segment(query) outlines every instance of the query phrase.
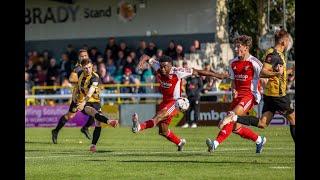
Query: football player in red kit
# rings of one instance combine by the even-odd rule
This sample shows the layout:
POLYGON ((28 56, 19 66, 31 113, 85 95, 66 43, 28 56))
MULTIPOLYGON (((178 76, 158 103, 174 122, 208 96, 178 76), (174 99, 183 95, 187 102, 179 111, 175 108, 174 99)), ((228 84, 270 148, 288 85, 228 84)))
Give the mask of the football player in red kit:
MULTIPOLYGON (((235 50, 237 54, 237 57, 230 61, 229 72, 230 78, 232 81, 232 88, 233 100, 231 106, 231 110, 228 116, 230 116, 233 114, 240 115, 244 115, 257 104, 261 101, 261 95, 259 89, 259 78, 260 72, 262 68, 262 63, 256 58, 249 53, 249 51, 252 45, 252 38, 249 36, 243 35, 235 38, 235 50)), ((221 129, 217 137, 213 142, 209 137, 206 141, 208 147, 208 151, 212 152, 217 149, 218 145, 222 143, 232 132, 239 135, 243 138, 251 140, 256 143, 256 153, 261 153, 263 147, 266 141, 266 138, 258 135, 248 128, 238 123, 232 122, 222 127, 220 120, 219 128, 221 129)))
POLYGON ((160 84, 159 91, 163 96, 163 100, 159 106, 159 110, 153 118, 140 123, 139 122, 137 113, 132 114, 132 123, 133 121, 132 131, 135 133, 150 128, 154 128, 157 124, 159 128, 159 135, 163 136, 170 141, 177 145, 178 151, 182 151, 183 147, 186 142, 186 140, 175 135, 168 127, 172 120, 172 117, 176 115, 180 111, 176 104, 176 100, 181 97, 181 79, 193 75, 191 74, 198 75, 215 77, 221 79, 228 77, 228 74, 219 74, 212 72, 190 68, 178 68, 172 66, 172 61, 171 57, 167 56, 163 56, 158 59, 154 57, 150 58, 148 55, 143 55, 140 59, 138 66, 141 70, 146 62, 152 66, 156 72, 156 78, 160 84))

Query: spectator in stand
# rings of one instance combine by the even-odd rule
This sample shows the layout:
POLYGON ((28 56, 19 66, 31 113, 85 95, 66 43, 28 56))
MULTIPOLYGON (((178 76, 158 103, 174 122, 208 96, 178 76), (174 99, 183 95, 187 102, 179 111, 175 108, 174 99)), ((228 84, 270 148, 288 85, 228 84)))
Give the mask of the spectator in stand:
POLYGON ((287 83, 288 81, 287 86, 287 90, 294 90, 295 88, 295 76, 292 74, 288 74, 288 79, 287 83))
POLYGON ((46 75, 44 71, 43 70, 41 65, 37 65, 36 68, 36 72, 34 76, 34 79, 33 79, 35 83, 35 85, 39 86, 43 86, 46 85, 46 75))
MULTIPOLYGON (((125 68, 124 71, 124 75, 123 75, 121 83, 125 85, 130 84, 134 84, 138 85, 140 82, 139 80, 135 78, 132 74, 132 72, 130 68, 125 68)), ((131 93, 138 92, 138 87, 124 87, 120 89, 121 93, 131 93)))
POLYGON ((29 60, 31 60, 34 65, 40 64, 39 63, 39 59, 38 52, 37 51, 33 51, 31 56, 30 56, 29 60))
POLYGON ((48 69, 49 65, 50 65, 50 61, 51 57, 49 54, 49 51, 48 50, 44 50, 42 54, 43 60, 43 67, 44 69, 48 69))
POLYGON ((89 53, 89 46, 86 44, 85 43, 82 47, 83 50, 87 50, 89 53))
POLYGON ((146 53, 146 48, 147 46, 145 41, 143 40, 142 39, 139 43, 139 46, 137 50, 136 49, 136 53, 137 59, 140 59, 141 56, 146 53))
POLYGON ((122 51, 118 51, 118 58, 116 62, 115 63, 115 64, 117 68, 118 69, 122 69, 126 62, 126 58, 124 52, 122 51))
POLYGON ((193 43, 194 48, 195 46, 196 51, 201 50, 200 43, 200 41, 198 40, 194 40, 193 43))
POLYGON ((106 69, 107 73, 111 75, 112 76, 116 73, 116 69, 117 69, 113 61, 113 59, 108 59, 106 69))
POLYGON ((156 55, 157 58, 159 58, 163 56, 164 54, 163 55, 163 50, 162 49, 158 49, 156 55))
POLYGON ((97 63, 97 60, 98 56, 102 55, 101 54, 98 50, 97 47, 93 47, 89 52, 89 58, 91 59, 92 63, 97 63))
POLYGON ((25 64, 27 64, 32 55, 32 51, 28 51, 25 57, 25 64))
POLYGON ((103 57, 105 62, 109 59, 111 58, 112 60, 113 58, 112 50, 110 49, 105 49, 105 51, 103 57))
MULTIPOLYGON (((214 86, 215 82, 216 81, 212 78, 209 78, 204 76, 200 77, 202 78, 203 84, 204 90, 203 88, 203 93, 207 93, 207 92, 212 90, 214 86)), ((204 70, 208 71, 212 71, 212 69, 210 63, 206 62, 204 64, 204 70)))
POLYGON ((196 122, 199 120, 200 112, 200 94, 203 88, 203 85, 202 78, 198 76, 194 75, 192 75, 185 80, 187 81, 186 88, 186 92, 188 99, 190 103, 190 106, 186 113, 186 123, 181 127, 184 128, 190 127, 192 128, 196 128, 197 126, 196 122), (193 111, 193 118, 191 118, 191 111, 193 111))
POLYGON ((129 54, 131 57, 134 63, 137 65, 139 61, 139 59, 137 59, 136 53, 133 51, 132 50, 129 54))
POLYGON ((28 63, 26 66, 27 68, 26 72, 29 73, 31 79, 33 79, 33 77, 36 72, 36 66, 34 65, 32 60, 30 59, 29 58, 28 63))
POLYGON ((172 58, 176 57, 176 45, 174 41, 172 39, 169 43, 169 46, 165 52, 165 55, 170 56, 172 58))
POLYGON ((131 56, 127 56, 125 66, 124 64, 123 69, 129 69, 132 71, 130 72, 136 74, 136 65, 133 61, 131 56))
POLYGON ((69 59, 67 54, 65 53, 63 53, 61 57, 60 72, 60 74, 61 82, 64 77, 69 77, 71 73, 72 69, 70 60, 69 59))
POLYGON ((54 85, 54 80, 55 82, 57 78, 58 80, 59 72, 59 68, 57 64, 55 59, 53 58, 50 59, 50 64, 47 71, 46 79, 46 83, 49 87, 50 86, 54 85))
MULTIPOLYGON (((72 94, 72 85, 69 81, 67 77, 64 77, 62 80, 61 86, 63 87, 59 89, 56 92, 56 94, 64 95, 65 94, 72 94)), ((66 103, 70 101, 71 100, 65 99, 59 99, 58 102, 61 103, 66 103)), ((55 81, 54 83, 55 85, 59 85, 60 84, 59 81, 55 81)))
POLYGON ((71 90, 72 86, 73 85, 69 82, 68 78, 64 77, 62 82, 61 85, 63 88, 60 89, 60 94, 72 94, 72 88, 71 90))
POLYGON ((30 95, 32 92, 32 87, 34 86, 34 82, 32 81, 31 81, 29 73, 25 72, 25 95, 30 95))
POLYGON ((180 45, 177 45, 176 50, 176 56, 172 59, 177 60, 183 60, 184 58, 184 51, 182 45, 178 44, 180 45))
POLYGON ((97 56, 97 64, 104 63, 104 59, 102 55, 101 54, 97 56))
POLYGON ((70 44, 67 46, 67 50, 66 53, 68 57, 70 62, 71 62, 72 67, 74 67, 76 64, 78 60, 78 54, 76 50, 75 49, 72 44, 70 44))
POLYGON ((114 84, 115 82, 113 78, 108 72, 105 65, 104 64, 100 64, 98 73, 102 84, 114 84))
MULTIPOLYGON (((153 72, 153 69, 150 64, 146 63, 145 67, 142 72, 141 75, 141 82, 146 83, 155 83, 155 76, 153 72)), ((158 90, 156 89, 158 88, 150 86, 148 87, 140 87, 140 93, 152 93, 156 91, 154 90, 158 90)))
POLYGON ((98 72, 98 68, 96 63, 93 63, 93 72, 96 73, 98 72))
POLYGON ((154 42, 150 42, 147 48, 146 47, 146 51, 145 54, 151 57, 154 55, 156 55, 157 49, 157 48, 154 42))
POLYGON ((112 57, 113 59, 117 59, 118 47, 116 43, 116 41, 114 37, 110 37, 108 40, 108 42, 105 49, 110 49, 112 52, 112 57))
POLYGON ((125 42, 121 42, 119 48, 118 52, 119 51, 123 51, 125 56, 125 57, 129 55, 130 51, 130 49, 128 48, 126 43, 125 42))
POLYGON ((193 45, 191 45, 189 49, 189 53, 192 54, 193 53, 197 53, 196 50, 195 46, 193 45))

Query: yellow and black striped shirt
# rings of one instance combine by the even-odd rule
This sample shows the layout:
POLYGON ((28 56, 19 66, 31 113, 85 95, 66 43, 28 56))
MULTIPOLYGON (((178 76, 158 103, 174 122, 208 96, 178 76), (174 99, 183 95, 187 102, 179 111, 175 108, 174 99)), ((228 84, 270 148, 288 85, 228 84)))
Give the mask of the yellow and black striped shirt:
POLYGON ((283 65, 284 71, 283 75, 279 77, 275 76, 270 78, 268 78, 268 81, 264 90, 264 94, 268 96, 281 97, 286 95, 287 83, 286 63, 285 57, 284 53, 278 51, 274 48, 269 48, 263 57, 263 61, 264 65, 268 66, 274 70, 275 68, 278 64, 283 65))
POLYGON ((90 87, 94 87, 95 89, 94 93, 88 101, 89 102, 100 102, 100 88, 98 87, 99 83, 99 75, 93 72, 89 75, 85 76, 85 75, 82 70, 78 72, 78 75, 79 79, 77 84, 74 88, 75 93, 76 97, 77 103, 82 102, 83 102, 90 88, 90 87))

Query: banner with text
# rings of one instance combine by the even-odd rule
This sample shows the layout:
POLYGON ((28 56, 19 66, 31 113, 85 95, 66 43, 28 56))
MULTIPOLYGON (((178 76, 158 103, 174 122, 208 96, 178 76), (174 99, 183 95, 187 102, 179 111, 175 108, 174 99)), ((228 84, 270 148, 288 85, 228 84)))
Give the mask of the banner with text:
MULTIPOLYGON (((30 106, 26 107, 25 112, 25 127, 55 127, 59 121, 60 117, 68 112, 69 106, 67 105, 56 105, 54 106, 30 106)), ((80 112, 78 112, 75 117, 68 121, 65 126, 68 127, 78 127, 83 126, 86 122, 88 118, 88 116, 80 112)))

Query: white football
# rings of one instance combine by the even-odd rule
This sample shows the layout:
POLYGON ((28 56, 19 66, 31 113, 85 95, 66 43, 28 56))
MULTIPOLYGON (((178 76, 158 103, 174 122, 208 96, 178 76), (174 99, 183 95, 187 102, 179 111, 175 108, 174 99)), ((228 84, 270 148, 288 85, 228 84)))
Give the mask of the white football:
POLYGON ((177 99, 175 105, 181 112, 184 112, 188 110, 190 104, 188 99, 186 98, 181 97, 177 99))

